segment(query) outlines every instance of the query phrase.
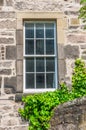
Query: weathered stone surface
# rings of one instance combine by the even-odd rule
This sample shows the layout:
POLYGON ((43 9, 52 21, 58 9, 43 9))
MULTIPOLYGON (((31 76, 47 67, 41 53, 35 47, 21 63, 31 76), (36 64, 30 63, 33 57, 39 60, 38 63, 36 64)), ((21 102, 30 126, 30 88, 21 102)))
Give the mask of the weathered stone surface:
POLYGON ((69 34, 67 37, 67 41, 71 43, 86 43, 86 35, 80 34, 81 35, 73 34, 69 34))
POLYGON ((5 84, 5 88, 7 88, 4 90, 8 91, 5 93, 8 93, 9 90, 9 93, 15 93, 16 91, 17 80, 16 77, 12 77, 10 78, 5 78, 4 80, 5 84))
POLYGON ((9 20, 5 19, 7 20, 0 20, 0 29, 6 29, 4 28, 9 29, 15 29, 16 27, 16 20, 15 19, 9 20), (3 25, 3 23, 4 23, 4 24, 3 25))
POLYGON ((58 52, 57 56, 58 54, 58 59, 64 59, 64 45, 60 44, 58 44, 58 50, 57 54, 58 52))
POLYGON ((70 58, 68 59, 72 58, 75 59, 79 57, 79 47, 77 46, 66 45, 64 48, 65 58, 70 58))
POLYGON ((6 0, 6 6, 12 6, 13 2, 12 0, 6 0))
POLYGON ((85 130, 86 126, 86 119, 85 121, 86 115, 85 116, 86 112, 86 98, 84 97, 80 99, 76 99, 73 101, 68 102, 61 105, 60 105, 54 109, 54 115, 50 122, 51 126, 50 130, 85 130))
POLYGON ((13 44, 14 42, 14 38, 0 38, 0 44, 13 44))
POLYGON ((3 5, 4 0, 0 0, 0 6, 4 6, 3 5))
POLYGON ((63 60, 58 60, 58 70, 59 78, 59 82, 62 81, 64 81, 65 74, 66 70, 65 61, 63 60))
POLYGON ((15 18, 15 12, 0 12, 0 19, 3 18, 15 18))
POLYGON ((16 43, 19 44, 23 44, 23 30, 16 30, 16 43))
POLYGON ((80 22, 78 18, 70 18, 70 26, 79 26, 80 22))
POLYGON ((0 69, 0 75, 11 75, 11 69, 0 69))
POLYGON ((6 59, 16 60, 14 59, 16 59, 16 46, 7 46, 6 49, 6 59))
POLYGON ((23 92, 23 76, 17 76, 17 86, 16 91, 19 92, 23 92))
POLYGON ((81 58, 84 60, 86 60, 86 55, 82 55, 81 58))
POLYGON ((83 49, 86 49, 86 44, 80 46, 82 50, 83 49))
POLYGON ((17 59, 23 59, 23 45, 17 45, 17 59))
POLYGON ((17 63, 17 75, 23 75, 23 61, 22 60, 18 60, 17 63))
POLYGON ((0 63, 0 68, 9 68, 7 67, 12 68, 13 66, 13 62, 11 61, 3 61, 1 62, 0 63))

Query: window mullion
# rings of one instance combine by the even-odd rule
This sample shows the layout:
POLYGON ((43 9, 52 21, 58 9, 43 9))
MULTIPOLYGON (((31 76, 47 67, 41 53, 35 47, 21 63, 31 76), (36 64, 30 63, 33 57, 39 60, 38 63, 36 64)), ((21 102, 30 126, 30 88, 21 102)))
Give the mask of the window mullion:
MULTIPOLYGON (((46 41, 45 43, 46 40, 45 29, 45 25, 44 23, 44 55, 46 55, 46 41)), ((45 74, 44 73, 45 77, 45 89, 46 87, 46 57, 44 57, 44 62, 45 74)))
POLYGON ((34 22, 34 78, 35 82, 34 80, 35 85, 34 87, 36 90, 36 56, 35 58, 36 52, 36 26, 34 22))

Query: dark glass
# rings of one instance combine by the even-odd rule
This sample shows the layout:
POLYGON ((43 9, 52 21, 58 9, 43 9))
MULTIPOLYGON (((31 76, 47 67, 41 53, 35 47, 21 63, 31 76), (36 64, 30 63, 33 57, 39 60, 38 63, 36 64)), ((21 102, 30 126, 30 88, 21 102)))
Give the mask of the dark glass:
POLYGON ((26 61, 26 72, 34 72, 34 58, 27 58, 26 61))
POLYGON ((36 54, 44 54, 44 40, 36 40, 36 54))
POLYGON ((34 23, 25 23, 25 27, 28 28, 32 28, 33 30, 34 26, 34 23))
POLYGON ((46 29, 46 38, 54 38, 54 29, 46 29))
POLYGON ((34 40, 26 40, 25 50, 25 54, 34 54, 34 40))
POLYGON ((26 38, 34 38, 34 30, 32 29, 27 29, 26 28, 25 33, 26 38))
POLYGON ((36 32, 36 38, 44 38, 44 29, 37 29, 36 32))
POLYGON ((53 53, 54 55, 54 40, 46 40, 46 54, 52 55, 53 53))
POLYGON ((54 23, 46 23, 45 26, 45 28, 54 28, 54 23))
POLYGON ((45 85, 44 74, 36 74, 36 88, 45 88, 45 85))
POLYGON ((55 58, 46 58, 46 71, 49 72, 54 72, 55 70, 55 58))
POLYGON ((36 23, 36 27, 37 29, 44 28, 44 24, 42 23, 36 23))
POLYGON ((36 58, 36 72, 44 72, 44 58, 36 58))
POLYGON ((34 88, 34 74, 26 74, 26 89, 30 89, 34 88))
POLYGON ((46 87, 49 88, 55 88, 55 78, 54 73, 48 73, 50 74, 46 74, 46 87))

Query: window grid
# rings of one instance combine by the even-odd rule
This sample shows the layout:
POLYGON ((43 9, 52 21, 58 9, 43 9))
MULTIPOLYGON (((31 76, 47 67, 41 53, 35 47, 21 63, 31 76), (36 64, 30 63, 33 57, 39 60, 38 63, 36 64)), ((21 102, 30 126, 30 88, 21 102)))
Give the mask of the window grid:
MULTIPOLYGON (((46 81, 46 75, 49 74, 54 74, 55 77, 56 75, 55 71, 53 72, 54 71, 50 72, 47 72, 46 69, 46 58, 49 57, 47 58, 52 57, 53 57, 55 62, 56 62, 56 50, 55 39, 56 41, 55 36, 55 32, 56 34, 55 29, 55 23, 54 25, 54 29, 53 27, 54 31, 54 38, 46 38, 46 37, 45 33, 46 34, 45 30, 46 32, 45 23, 44 26, 44 38, 40 38, 36 38, 36 23, 34 23, 34 38, 26 38, 25 36, 25 41, 27 39, 31 40, 30 39, 34 40, 34 54, 33 55, 25 54, 24 53, 25 60, 30 57, 33 57, 34 59, 34 72, 27 72, 25 71, 26 74, 24 75, 29 74, 34 74, 34 82, 35 80, 34 84, 35 82, 34 89, 36 89, 37 88, 36 83, 37 78, 36 80, 36 74, 41 74, 42 73, 43 74, 44 73, 45 85, 45 89, 47 85, 45 84, 47 84, 46 81), (54 39, 54 54, 52 55, 47 55, 46 52, 46 42, 45 41, 49 39, 50 41, 50 39, 54 39), (36 40, 40 40, 38 39, 42 40, 43 39, 44 41, 44 53, 45 54, 41 55, 36 54, 36 40), (38 58, 39 57, 43 57, 44 59, 44 70, 45 68, 44 72, 40 72, 36 72, 36 58, 38 58)), ((55 68, 56 70, 56 66, 55 64, 55 68)), ((26 26, 25 29, 27 29, 26 26)))

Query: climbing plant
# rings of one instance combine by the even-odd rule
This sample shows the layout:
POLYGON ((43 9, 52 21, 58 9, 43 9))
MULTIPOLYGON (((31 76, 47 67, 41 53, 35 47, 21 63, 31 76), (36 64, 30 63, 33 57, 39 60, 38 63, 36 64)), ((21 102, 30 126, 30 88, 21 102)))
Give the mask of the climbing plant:
POLYGON ((47 92, 39 94, 30 95, 26 96, 23 97, 22 100, 24 103, 24 107, 23 109, 19 109, 19 112, 22 117, 29 122, 29 126, 28 129, 31 130, 48 130, 50 126, 49 121, 50 123, 50 120, 53 115, 53 109, 58 105, 63 103, 74 99, 82 96, 86 95, 86 72, 85 63, 79 59, 78 58, 75 62, 75 66, 74 71, 72 78, 72 91, 68 90, 68 86, 65 86, 67 85, 63 83, 60 85, 60 89, 58 89, 53 92, 47 92))

